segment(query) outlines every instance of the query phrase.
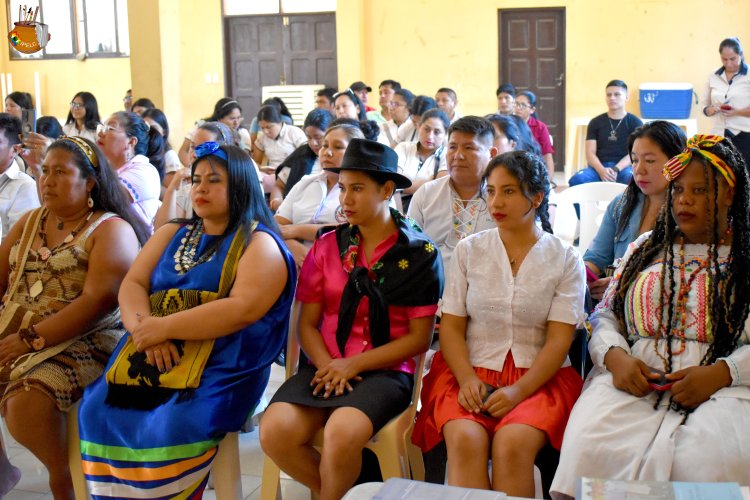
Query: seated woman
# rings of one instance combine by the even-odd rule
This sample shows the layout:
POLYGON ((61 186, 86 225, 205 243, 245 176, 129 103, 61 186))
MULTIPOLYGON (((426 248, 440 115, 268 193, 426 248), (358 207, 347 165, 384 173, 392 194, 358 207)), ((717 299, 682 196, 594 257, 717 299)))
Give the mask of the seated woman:
POLYGON ((543 159, 525 152, 510 152, 493 158, 486 169, 487 205, 497 225, 497 230, 487 230, 461 240, 456 247, 448 269, 446 290, 443 296, 440 335, 441 348, 434 358, 422 390, 422 404, 412 439, 426 452, 445 438, 448 456, 448 483, 452 485, 503 491, 511 496, 534 497, 534 462, 537 454, 547 442, 559 450, 568 415, 582 387, 582 380, 567 358, 576 325, 584 320, 585 267, 576 250, 552 235, 546 208, 550 187, 543 159), (488 477, 487 459, 492 459, 492 478, 488 477))
POLYGON ((142 116, 144 122, 152 128, 155 128, 163 138, 164 150, 163 160, 164 162, 164 175, 162 179, 162 185, 165 189, 169 184, 175 172, 183 168, 177 152, 172 147, 169 140, 170 127, 166 116, 163 111, 157 108, 152 108, 145 111, 142 116))
POLYGON ((409 180, 397 173, 397 156, 391 149, 377 142, 354 138, 350 141, 340 167, 341 205, 350 222, 324 235, 315 242, 302 268, 296 298, 303 303, 299 324, 300 343, 310 363, 300 367, 299 372, 282 385, 266 410, 260 425, 260 439, 264 452, 283 470, 326 500, 340 499, 353 484, 360 471, 362 450, 369 439, 391 419, 408 407, 411 401, 415 366, 413 357, 426 351, 432 336, 434 316, 442 289, 442 271, 439 254, 432 242, 408 219, 389 209, 389 200, 396 188, 408 187, 409 180), (309 444, 319 429, 324 429, 324 441, 321 454, 309 444))
POLYGON ((257 117, 261 133, 255 140, 253 144, 252 155, 254 161, 260 166, 263 179, 264 191, 270 193, 275 183, 275 172, 278 166, 293 152, 299 147, 306 143, 307 139, 304 132, 299 128, 293 125, 288 125, 283 122, 278 108, 271 106, 262 106, 259 111, 257 117), (262 167, 264 156, 268 160, 267 165, 262 167))
POLYGON ((230 97, 225 97, 218 100, 215 104, 212 115, 207 118, 198 121, 193 129, 186 135, 178 153, 180 160, 184 166, 189 167, 192 162, 190 154, 190 148, 193 141, 193 135, 198 127, 203 123, 208 122, 220 122, 226 125, 239 135, 239 147, 245 150, 249 153, 251 150, 250 132, 241 126, 243 122, 242 109, 238 102, 230 97))
POLYGON ((318 173, 321 169, 318 155, 326 130, 333 119, 333 115, 329 111, 320 109, 314 109, 308 113, 303 125, 303 130, 308 142, 300 146, 285 159, 276 169, 275 173, 276 179, 270 195, 270 210, 277 210, 294 185, 304 176, 314 173, 318 173))
POLYGON ((606 272, 618 260, 623 257, 628 247, 640 234, 652 230, 666 198, 668 183, 662 173, 663 167, 669 159, 680 153, 685 146, 686 137, 681 128, 669 122, 658 120, 646 124, 636 129, 628 138, 628 151, 633 165, 633 177, 624 193, 616 196, 608 206, 596 236, 584 255, 584 263, 594 274, 602 277, 589 283, 591 295, 596 301, 601 299, 611 279, 606 272))
POLYGON ((123 322, 128 331, 110 360, 104 377, 99 378, 86 392, 79 411, 82 458, 90 493, 96 498, 200 498, 219 442, 227 432, 237 432, 260 398, 268 382, 270 366, 284 344, 296 276, 293 261, 282 243, 252 170, 249 156, 238 147, 206 143, 196 149, 197 160, 193 163, 192 190, 195 214, 191 220, 163 225, 146 244, 124 280, 119 297, 123 322))
POLYGON ((750 296, 747 292, 750 269, 746 257, 750 247, 750 189, 747 170, 742 156, 731 142, 718 136, 696 135, 687 142, 687 148, 664 166, 664 175, 669 181, 666 202, 652 232, 641 235, 627 251, 603 299, 590 319, 594 330, 588 347, 595 366, 588 378, 586 387, 574 408, 566 430, 559 466, 550 491, 559 497, 574 496, 581 475, 626 480, 724 482, 729 481, 750 485, 750 449, 747 445, 746 430, 750 425, 750 338, 747 321, 750 296))
POLYGON ((522 142, 520 132, 514 120, 509 116, 496 113, 484 116, 492 124, 495 131, 494 145, 497 149, 498 155, 507 152, 514 151, 519 148, 522 142))
POLYGON ((161 181, 163 170, 159 171, 159 161, 163 168, 163 139, 157 130, 149 127, 140 116, 134 113, 121 111, 110 116, 100 130, 97 144, 122 182, 138 215, 145 224, 152 230, 154 217, 160 205, 161 181))
POLYGON ((533 138, 540 149, 538 154, 542 156, 547 166, 548 174, 551 180, 555 172, 553 155, 555 151, 552 145, 551 138, 547 125, 536 117, 536 107, 537 99, 535 94, 530 91, 526 90, 518 93, 515 100, 515 109, 514 114, 522 119, 527 125, 533 138))
MULTIPOLYGON (((318 231, 324 226, 341 224, 347 221, 339 202, 339 172, 331 170, 340 168, 347 146, 353 138, 363 139, 364 135, 360 127, 347 121, 343 123, 336 119, 326 132, 319 151, 321 172, 303 177, 295 186, 281 205, 275 216, 287 245, 292 253, 298 266, 302 265, 318 231)), ((361 122, 366 126, 371 122, 361 122)))
POLYGON ((148 236, 148 230, 134 212, 116 175, 99 149, 85 138, 62 138, 51 144, 41 165, 39 182, 44 206, 29 212, 15 224, 0 248, 0 292, 4 295, 0 311, 0 388, 3 392, 0 407, 12 436, 36 456, 48 470, 50 489, 55 498, 72 499, 73 493, 68 464, 66 425, 66 413, 81 396, 84 387, 101 374, 107 359, 122 335, 117 297, 121 282, 148 236))
POLYGON ((426 182, 447 175, 447 170, 445 149, 446 135, 450 122, 446 114, 441 109, 432 109, 423 113, 417 127, 418 135, 418 142, 402 142, 396 146, 395 150, 399 157, 399 170, 412 181, 412 185, 403 191, 404 213, 408 207, 408 201, 416 190, 426 182))
MULTIPOLYGON (((191 169, 183 168, 175 172, 170 183, 164 193, 162 204, 154 217, 154 228, 158 229, 171 220, 180 218, 189 219, 193 218, 193 207, 191 197, 191 169)), ((205 122, 197 127, 192 136, 190 151, 191 161, 195 161, 195 148, 206 142, 215 142, 221 145, 225 144, 237 146, 239 138, 235 132, 221 122, 205 122)))
POLYGON ((70 103, 70 109, 63 130, 64 135, 81 137, 96 143, 97 137, 97 129, 100 124, 100 118, 97 101, 94 95, 88 92, 83 91, 76 94, 70 103))

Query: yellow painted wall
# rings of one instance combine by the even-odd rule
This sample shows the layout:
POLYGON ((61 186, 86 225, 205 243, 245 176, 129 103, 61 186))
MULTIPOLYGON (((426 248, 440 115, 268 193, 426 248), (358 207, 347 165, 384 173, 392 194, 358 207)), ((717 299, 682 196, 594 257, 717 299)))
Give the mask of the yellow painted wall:
MULTIPOLYGON (((386 77, 395 79, 414 92, 432 95, 440 86, 451 86, 458 92, 462 113, 483 114, 496 109, 495 91, 498 84, 498 8, 566 7, 566 117, 591 116, 605 111, 603 86, 612 78, 622 78, 635 91, 627 108, 638 115, 637 90, 640 83, 651 81, 674 81, 691 82, 700 95, 708 74, 720 66, 718 43, 726 36, 737 36, 746 41, 750 40, 750 2, 743 0, 718 0, 709 4, 701 0, 471 0, 458 3, 452 0, 339 0, 337 8, 338 72, 341 87, 361 78, 373 87, 386 77)), ((699 126, 706 130, 708 122, 694 106, 692 116, 700 119, 699 126)))
MULTIPOLYGON (((38 71, 40 78, 40 91, 43 115, 54 115, 63 123, 69 111, 69 104, 75 94, 80 91, 89 91, 97 97, 100 113, 105 116, 115 110, 123 109, 122 99, 130 85, 130 65, 129 58, 112 58, 100 59, 92 58, 81 62, 75 59, 55 60, 33 60, 11 61, 9 57, 9 49, 3 32, 4 43, 0 49, 0 72, 12 74, 13 90, 32 93, 35 105, 38 97, 34 95, 34 73, 38 71)), ((7 26, 7 10, 4 5, 0 9, 0 26, 7 26)), ((54 22, 49 22, 51 35, 55 37, 54 22)))
MULTIPOLYGON (((750 41, 750 2, 745 0, 718 0, 709 4, 702 0, 468 0, 457 4, 454 0, 338 0, 337 9, 338 75, 341 88, 360 78, 373 86, 385 78, 395 78, 416 93, 432 95, 439 86, 449 85, 457 90, 462 112, 478 114, 495 110, 494 92, 498 82, 498 8, 566 7, 566 117, 594 116, 604 110, 603 85, 612 78, 623 78, 635 91, 640 83, 650 81, 688 81, 701 93, 707 75, 719 66, 718 42, 727 35, 750 41)), ((170 118, 173 145, 178 146, 182 135, 191 128, 195 120, 209 115, 216 100, 224 96, 225 76, 221 0, 129 0, 132 58, 43 61, 9 61, 7 50, 0 50, 0 72, 12 72, 15 90, 33 91, 33 71, 40 72, 43 113, 65 118, 72 95, 79 90, 89 90, 97 96, 103 116, 121 108, 124 92, 132 83, 136 97, 151 93, 170 118), (155 46, 153 34, 158 30, 160 38, 155 46)), ((694 106, 693 117, 699 118, 699 126, 706 130, 708 122, 694 106)), ((637 92, 627 108, 638 115, 637 92)), ((6 11, 0 8, 0 18, 5 22, 6 11)))

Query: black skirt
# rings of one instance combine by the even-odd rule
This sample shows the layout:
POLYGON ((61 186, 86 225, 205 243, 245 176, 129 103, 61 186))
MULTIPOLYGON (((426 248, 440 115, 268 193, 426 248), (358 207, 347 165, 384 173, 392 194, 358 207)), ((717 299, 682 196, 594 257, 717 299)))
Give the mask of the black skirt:
POLYGON ((411 402, 414 382, 413 376, 403 372, 392 370, 381 370, 361 373, 362 380, 358 382, 352 381, 353 390, 340 396, 331 396, 327 399, 313 396, 310 384, 316 371, 314 366, 307 364, 299 367, 299 372, 286 381, 276 392, 270 403, 283 402, 318 408, 328 408, 351 407, 359 409, 371 420, 375 434, 391 419, 405 410, 411 402))

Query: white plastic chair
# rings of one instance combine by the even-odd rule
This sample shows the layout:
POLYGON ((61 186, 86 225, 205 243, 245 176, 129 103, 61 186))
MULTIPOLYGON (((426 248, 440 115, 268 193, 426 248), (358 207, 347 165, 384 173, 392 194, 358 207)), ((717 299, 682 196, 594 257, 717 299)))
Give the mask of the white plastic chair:
MULTIPOLYGON (((372 437, 365 447, 376 454, 384 482, 391 477, 399 477, 409 479, 424 480, 424 466, 420 449, 410 442, 417 409, 425 360, 424 354, 417 357, 414 388, 410 406, 399 415, 390 420, 377 434, 372 437)), ((285 366, 287 379, 296 373, 299 360, 300 350, 297 334, 297 327, 302 304, 295 300, 291 314, 285 366)), ((280 469, 269 457, 264 456, 261 491, 260 500, 275 500, 280 497, 280 469)), ((318 448, 322 448, 323 438, 322 428, 313 439, 313 445, 318 448)))
MULTIPOLYGON (((233 500, 243 498, 242 490, 238 438, 238 432, 228 433, 220 442, 211 467, 212 479, 217 500, 233 500)), ((70 409, 67 416, 68 449, 69 465, 76 500, 85 500, 89 498, 85 479, 82 469, 82 458, 80 448, 80 441, 77 415, 79 402, 77 402, 70 409)))
POLYGON ((566 156, 564 169, 565 181, 581 169, 587 165, 585 153, 585 145, 587 129, 590 118, 586 117, 570 118, 568 125, 568 131, 566 145, 566 156))
POLYGON ((578 249, 581 255, 585 253, 596 234, 602 221, 604 213, 608 205, 615 197, 626 189, 627 185, 613 182, 593 182, 567 188, 556 196, 557 208, 553 229, 554 234, 570 242, 575 238, 575 227, 578 222, 572 205, 578 203, 580 207, 580 228, 578 249), (570 228, 573 228, 572 238, 570 228))

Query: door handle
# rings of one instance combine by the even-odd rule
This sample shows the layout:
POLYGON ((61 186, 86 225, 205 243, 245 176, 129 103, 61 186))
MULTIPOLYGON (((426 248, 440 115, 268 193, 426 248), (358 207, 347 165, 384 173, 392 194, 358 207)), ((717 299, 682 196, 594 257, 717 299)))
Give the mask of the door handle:
POLYGON ((563 81, 564 77, 564 73, 561 73, 555 80, 556 84, 558 87, 562 86, 563 81))

